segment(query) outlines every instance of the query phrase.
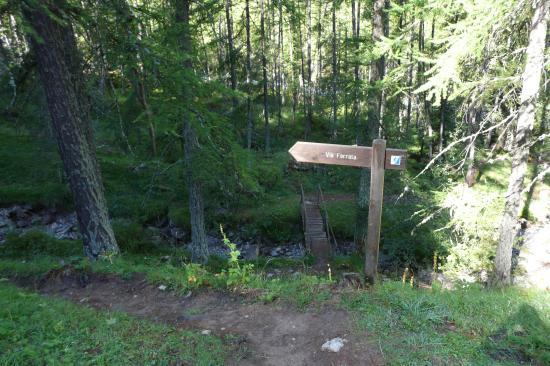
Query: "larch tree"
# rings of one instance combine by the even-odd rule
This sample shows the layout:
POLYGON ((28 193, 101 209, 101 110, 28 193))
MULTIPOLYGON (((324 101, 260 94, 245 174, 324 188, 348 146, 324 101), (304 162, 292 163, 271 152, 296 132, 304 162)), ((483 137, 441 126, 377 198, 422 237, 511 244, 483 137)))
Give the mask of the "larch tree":
POLYGON ((515 132, 512 155, 512 167, 507 190, 504 210, 499 231, 499 240, 495 260, 495 270, 492 280, 493 285, 500 286, 511 284, 511 269, 512 249, 518 230, 518 220, 522 203, 522 197, 529 153, 530 134, 534 127, 536 104, 540 88, 542 74, 544 67, 544 57, 548 15, 548 0, 536 0, 532 3, 534 8, 529 35, 529 39, 526 51, 526 62, 521 79, 522 85, 520 100, 520 107, 515 132))
POLYGON ((264 109, 263 113, 264 117, 264 143, 265 153, 269 152, 270 148, 270 138, 269 115, 268 90, 267 62, 266 51, 267 53, 267 44, 265 26, 265 14, 266 12, 265 7, 264 0, 260 0, 260 31, 261 53, 263 82, 263 105, 264 109))
MULTIPOLYGON (((229 59, 230 75, 231 88, 234 92, 237 87, 236 62, 236 57, 235 52, 233 31, 232 8, 232 4, 231 0, 225 0, 226 24, 227 28, 228 52, 229 59)), ((233 107, 236 107, 238 102, 236 97, 232 98, 233 107)))
MULTIPOLYGON (((378 56, 372 63, 369 80, 369 89, 367 98, 368 102, 367 121, 367 125, 362 127, 358 133, 358 139, 359 143, 364 145, 368 143, 370 137, 378 137, 380 128, 381 89, 378 83, 384 78, 385 61, 383 56, 378 56)), ((369 199, 370 173, 370 169, 362 168, 359 185, 357 203, 358 208, 357 212, 355 240, 356 248, 361 251, 365 249, 367 234, 367 222, 369 199)), ((384 9, 385 4, 384 0, 376 0, 373 4, 372 35, 372 39, 374 43, 381 41, 384 35, 385 14, 384 9)))
POLYGON ((184 147, 184 157, 188 194, 192 242, 191 249, 193 261, 205 262, 208 257, 208 244, 206 238, 206 234, 204 216, 204 201, 202 191, 202 184, 196 173, 195 156, 199 151, 199 147, 197 133, 192 122, 191 104, 192 94, 191 81, 193 73, 192 55, 193 51, 192 39, 190 32, 190 0, 174 0, 176 25, 178 26, 179 34, 179 45, 184 58, 182 66, 185 71, 186 79, 181 82, 181 101, 183 105, 182 112, 182 131, 184 147))
POLYGON ((35 55, 59 151, 72 193, 80 229, 82 235, 85 255, 94 260, 101 257, 118 253, 119 249, 109 220, 106 201, 98 163, 96 157, 88 107, 84 93, 83 77, 73 30, 70 22, 67 3, 62 0, 49 0, 37 4, 33 2, 25 4, 24 15, 33 31, 29 33, 30 43, 35 55))
POLYGON ((252 68, 251 59, 252 49, 251 45, 250 24, 250 1, 246 0, 245 5, 245 11, 246 47, 246 80, 247 102, 247 148, 249 151, 252 147, 252 141, 254 126, 254 122, 252 112, 252 97, 251 82, 252 84, 251 76, 252 68))

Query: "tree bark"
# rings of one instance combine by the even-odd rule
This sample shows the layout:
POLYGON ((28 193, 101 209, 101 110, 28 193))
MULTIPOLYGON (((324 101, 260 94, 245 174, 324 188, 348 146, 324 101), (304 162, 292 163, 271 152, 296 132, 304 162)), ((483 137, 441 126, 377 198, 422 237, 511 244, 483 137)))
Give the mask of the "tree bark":
MULTIPOLYGON (((24 15, 32 27, 34 32, 29 34, 32 48, 36 56, 40 75, 45 93, 58 147, 73 196, 80 229, 82 235, 85 255, 94 260, 102 256, 118 253, 119 249, 109 219, 99 167, 95 155, 95 150, 87 105, 82 104, 80 97, 83 93, 83 84, 79 84, 83 79, 81 68, 77 67, 79 58, 77 54, 71 54, 77 51, 72 28, 55 20, 41 8, 29 8, 24 11, 24 15)), ((41 2, 52 14, 61 19, 65 18, 63 11, 64 1, 50 1, 41 2)))
MULTIPOLYGON (((192 98, 192 91, 188 82, 183 82, 181 91, 182 101, 185 107, 183 109, 182 133, 184 142, 184 155, 189 202, 192 242, 192 260, 195 261, 205 262, 208 258, 208 248, 204 220, 204 208, 201 182, 196 176, 194 162, 195 164, 195 156, 199 149, 197 136, 195 129, 191 123, 190 102, 192 98)), ((182 65, 190 75, 193 71, 193 66, 190 56, 193 51, 193 47, 191 38, 189 21, 190 17, 190 0, 174 0, 176 24, 181 27, 180 46, 182 52, 186 57, 182 65)))
POLYGON ((443 151, 444 147, 445 133, 445 117, 446 99, 442 92, 441 96, 440 109, 440 119, 439 140, 439 152, 443 151))
MULTIPOLYGON (((360 131, 359 142, 365 144, 369 139, 369 137, 376 137, 379 135, 380 122, 381 92, 379 85, 376 84, 384 78, 385 61, 383 56, 374 61, 371 69, 369 81, 370 87, 367 100, 368 104, 367 122, 367 126, 360 131), (371 132, 370 136, 367 131, 370 127, 371 132)), ((370 181, 370 171, 366 168, 362 168, 358 191, 357 212, 355 240, 356 248, 364 250, 367 238, 367 228, 365 224, 368 213, 368 200, 370 181)), ((384 10, 385 4, 385 0, 375 0, 373 4, 372 38, 375 43, 381 41, 384 34, 385 15, 384 10)))
POLYGON ((277 48, 276 71, 276 91, 278 108, 277 111, 277 121, 278 131, 280 135, 282 127, 282 95, 281 91, 282 85, 282 75, 283 45, 283 22, 282 1, 278 0, 278 35, 277 48))
MULTIPOLYGON (((228 51, 230 70, 230 75, 231 89, 236 92, 237 86, 236 65, 233 34, 233 23, 232 19, 231 12, 232 5, 231 0, 225 0, 225 7, 226 17, 227 31, 228 45, 229 49, 228 51)), ((232 96, 232 101, 233 107, 237 107, 237 98, 232 96)))
POLYGON ((267 64, 266 51, 265 17, 264 0, 260 0, 260 11, 261 15, 260 24, 261 50, 262 54, 261 57, 262 61, 263 83, 263 93, 264 115, 264 144, 265 152, 268 153, 270 149, 270 139, 269 116, 268 93, 267 64))
POLYGON ((337 80, 338 76, 337 63, 336 51, 337 47, 336 24, 336 0, 333 0, 332 5, 332 75, 332 114, 331 139, 335 139, 337 136, 338 127, 337 129, 337 80))
POLYGON ((526 54, 526 62, 522 77, 522 90, 520 98, 520 106, 512 153, 512 167, 503 215, 500 225, 499 238, 495 260, 495 270, 492 280, 493 286, 511 285, 511 267, 512 249, 518 230, 518 219, 523 198, 522 193, 524 186, 524 179, 526 172, 529 153, 529 137, 534 125, 536 101, 539 93, 544 61, 545 41, 547 28, 548 4, 546 0, 534 0, 534 9, 526 54))
POLYGON ((251 54, 252 52, 251 47, 250 24, 250 7, 249 0, 246 0, 245 4, 246 24, 245 23, 246 31, 246 74, 247 96, 247 147, 250 151, 252 147, 252 139, 254 126, 252 114, 252 105, 251 96, 252 92, 251 87, 251 54))
POLYGON ((306 1, 307 10, 307 69, 308 73, 307 78, 307 119, 306 124, 305 139, 307 140, 311 132, 312 126, 312 93, 313 95, 312 86, 312 56, 311 52, 312 34, 312 0, 308 0, 310 1, 306 1))

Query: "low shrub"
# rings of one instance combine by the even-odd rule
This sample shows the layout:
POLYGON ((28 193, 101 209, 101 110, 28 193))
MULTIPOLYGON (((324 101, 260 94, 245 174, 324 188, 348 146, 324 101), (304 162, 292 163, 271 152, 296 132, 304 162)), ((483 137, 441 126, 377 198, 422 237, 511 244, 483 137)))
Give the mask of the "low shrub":
POLYGON ((20 235, 13 233, 8 234, 4 245, 0 247, 0 256, 23 258, 44 255, 64 257, 72 256, 82 254, 82 245, 80 240, 58 240, 43 232, 36 230, 32 230, 20 235))

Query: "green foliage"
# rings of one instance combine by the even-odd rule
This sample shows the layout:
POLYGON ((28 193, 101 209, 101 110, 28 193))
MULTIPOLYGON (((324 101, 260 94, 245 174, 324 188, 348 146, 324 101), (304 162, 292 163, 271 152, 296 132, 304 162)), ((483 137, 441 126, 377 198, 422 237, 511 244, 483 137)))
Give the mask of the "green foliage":
POLYGON ((505 161, 485 167, 481 173, 478 184, 470 188, 463 184, 454 184, 446 194, 441 196, 442 202, 441 206, 449 211, 450 219, 447 225, 452 236, 447 248, 447 254, 442 270, 453 278, 459 279, 464 276, 472 275, 478 277, 482 272, 489 273, 492 269, 494 256, 498 239, 497 232, 504 204, 504 196, 506 188, 504 184, 509 173, 510 165, 505 161))
POLYGON ((254 220, 254 225, 257 229, 259 234, 268 240, 276 243, 289 241, 300 232, 301 218, 298 197, 294 196, 284 197, 268 202, 264 202, 248 212, 249 220, 254 220))
POLYGON ((278 299, 292 304, 301 310, 305 310, 307 307, 316 303, 321 303, 327 300, 331 297, 330 292, 330 282, 328 278, 323 278, 316 276, 300 274, 289 277, 273 278, 269 279, 261 276, 254 277, 249 286, 253 288, 262 290, 258 300, 270 303, 278 299))
POLYGON ((8 234, 6 241, 0 248, 0 256, 19 258, 30 258, 44 255, 48 255, 60 257, 68 257, 82 254, 82 245, 80 241, 74 240, 58 240, 38 230, 32 230, 20 235, 13 233, 8 234))
POLYGON ((135 253, 144 253, 144 254, 157 252, 158 248, 152 243, 151 235, 140 224, 126 220, 117 220, 113 222, 113 228, 118 245, 122 252, 135 253))
POLYGON ((0 274, 6 276, 39 276, 51 270, 60 268, 62 265, 58 257, 53 257, 45 255, 36 256, 30 260, 23 260, 19 257, 11 257, 0 255, 0 274))
POLYGON ((223 241, 225 245, 229 248, 230 252, 230 256, 228 262, 229 265, 227 270, 225 270, 221 273, 227 276, 226 283, 229 288, 243 286, 250 282, 254 269, 254 265, 250 263, 245 263, 241 264, 239 260, 240 252, 236 247, 236 244, 232 243, 227 237, 223 230, 223 228, 220 224, 220 231, 223 237, 223 241))
POLYGON ((177 226, 189 230, 191 229, 190 216, 188 207, 180 206, 171 207, 168 213, 169 219, 177 226))
POLYGON ((4 283, 0 284, 0 364, 5 365, 62 364, 91 364, 114 365, 141 364, 171 364, 222 365, 227 354, 220 340, 213 337, 176 329, 172 327, 133 318, 121 313, 111 312, 99 312, 64 301, 44 297, 25 291, 4 283))
MULTIPOLYGON (((55 206, 65 208, 70 207, 72 201, 68 188, 64 182, 64 175, 55 145, 50 137, 40 136, 34 136, 29 132, 25 130, 18 132, 1 126, 0 131, 0 161, 2 161, 2 174, 0 174, 0 204, 4 205, 15 203, 28 203, 40 205, 55 206)), ((5 123, 1 119, 0 124, 5 123)))

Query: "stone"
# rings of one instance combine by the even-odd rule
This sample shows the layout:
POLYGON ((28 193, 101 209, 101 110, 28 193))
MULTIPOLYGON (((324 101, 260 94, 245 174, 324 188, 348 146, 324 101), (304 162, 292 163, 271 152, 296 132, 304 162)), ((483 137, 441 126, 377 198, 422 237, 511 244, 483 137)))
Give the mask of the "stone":
POLYGON ((177 240, 177 241, 181 241, 184 240, 185 236, 185 231, 184 233, 183 229, 176 227, 171 227, 169 231, 171 237, 177 240))
POLYGON ((204 335, 209 335, 211 334, 211 330, 207 329, 205 329, 201 331, 201 334, 204 335))
POLYGON ((242 259, 249 260, 254 260, 258 258, 259 252, 259 246, 256 244, 246 244, 248 245, 243 245, 240 249, 242 259))
POLYGON ((273 249, 272 249, 270 253, 270 254, 272 257, 276 257, 280 256, 281 252, 282 252, 282 248, 281 247, 277 247, 273 249))
POLYGON ((166 285, 160 285, 158 288, 159 290, 164 291, 168 288, 167 287, 166 285))
POLYGON ((361 288, 362 286, 362 278, 360 274, 355 272, 345 272, 343 273, 342 274, 341 279, 339 283, 340 286, 344 287, 361 288))
POLYGON ((339 337, 330 340, 324 343, 321 348, 322 351, 327 351, 336 353, 340 351, 343 347, 346 340, 339 337))

